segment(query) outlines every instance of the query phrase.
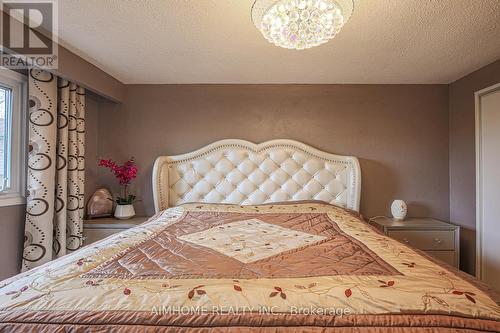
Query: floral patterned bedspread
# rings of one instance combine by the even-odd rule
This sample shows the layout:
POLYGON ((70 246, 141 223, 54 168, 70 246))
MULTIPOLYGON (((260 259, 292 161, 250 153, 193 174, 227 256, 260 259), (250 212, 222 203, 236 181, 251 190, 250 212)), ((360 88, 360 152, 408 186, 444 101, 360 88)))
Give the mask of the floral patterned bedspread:
POLYGON ((318 202, 299 202, 254 206, 242 206, 215 204, 188 204, 163 211, 144 224, 85 247, 64 257, 0 283, 0 331, 64 332, 70 330, 80 331, 153 332, 225 332, 330 331, 354 332, 363 331, 455 331, 459 330, 500 331, 500 308, 493 297, 479 283, 452 269, 441 265, 406 246, 379 233, 352 213, 334 206, 318 202))

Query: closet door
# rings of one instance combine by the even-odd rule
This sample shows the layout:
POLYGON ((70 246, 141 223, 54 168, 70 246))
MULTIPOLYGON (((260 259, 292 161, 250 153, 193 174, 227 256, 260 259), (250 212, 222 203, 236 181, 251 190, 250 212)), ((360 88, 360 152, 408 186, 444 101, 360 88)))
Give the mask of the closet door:
POLYGON ((478 277, 500 292, 500 84, 499 84, 476 93, 476 125, 477 189, 476 193, 477 205, 477 273, 478 277))

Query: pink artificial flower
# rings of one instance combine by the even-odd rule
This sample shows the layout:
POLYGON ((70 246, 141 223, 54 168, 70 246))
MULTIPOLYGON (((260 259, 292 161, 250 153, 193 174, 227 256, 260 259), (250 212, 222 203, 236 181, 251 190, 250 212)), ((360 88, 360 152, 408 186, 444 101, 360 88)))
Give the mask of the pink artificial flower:
POLYGON ((109 159, 101 159, 98 165, 108 168, 111 170, 117 179, 120 185, 129 185, 132 180, 136 178, 138 170, 134 163, 134 159, 132 157, 130 160, 126 161, 123 165, 119 165, 115 162, 109 159))

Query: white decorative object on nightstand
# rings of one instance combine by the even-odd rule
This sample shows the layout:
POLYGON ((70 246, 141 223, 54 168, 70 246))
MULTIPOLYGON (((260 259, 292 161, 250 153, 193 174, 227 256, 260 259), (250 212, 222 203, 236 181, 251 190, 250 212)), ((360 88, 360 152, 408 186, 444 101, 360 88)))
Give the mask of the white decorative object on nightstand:
POLYGON ((84 220, 84 245, 90 244, 105 238, 111 235, 125 230, 136 226, 147 221, 150 217, 136 217, 126 220, 120 220, 113 218, 102 218, 98 219, 84 220))
POLYGON ((391 206, 391 212, 393 216, 393 217, 396 221, 400 221, 404 220, 407 214, 407 207, 406 203, 402 200, 394 200, 391 206))
POLYGON ((400 241, 425 252, 429 255, 441 260, 455 267, 459 267, 459 237, 460 227, 446 222, 431 218, 409 218, 404 221, 399 221, 386 217, 377 217, 370 219, 370 224, 376 227, 385 234, 400 241))

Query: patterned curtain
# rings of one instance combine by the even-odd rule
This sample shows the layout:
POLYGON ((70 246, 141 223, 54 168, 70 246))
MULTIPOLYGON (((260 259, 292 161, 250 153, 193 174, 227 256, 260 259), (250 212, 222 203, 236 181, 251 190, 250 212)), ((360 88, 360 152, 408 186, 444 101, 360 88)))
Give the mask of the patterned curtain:
POLYGON ((25 239, 22 270, 26 271, 81 247, 82 243, 84 203, 85 105, 85 90, 75 84, 59 78, 48 72, 31 68, 29 78, 29 138, 28 179, 27 183, 28 193, 25 228, 25 239))

